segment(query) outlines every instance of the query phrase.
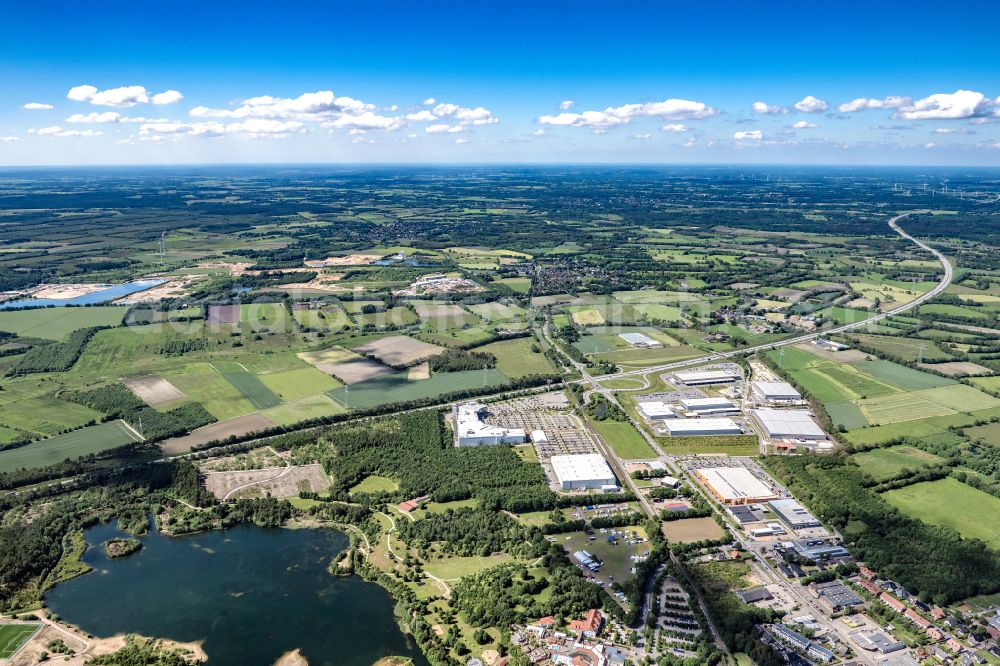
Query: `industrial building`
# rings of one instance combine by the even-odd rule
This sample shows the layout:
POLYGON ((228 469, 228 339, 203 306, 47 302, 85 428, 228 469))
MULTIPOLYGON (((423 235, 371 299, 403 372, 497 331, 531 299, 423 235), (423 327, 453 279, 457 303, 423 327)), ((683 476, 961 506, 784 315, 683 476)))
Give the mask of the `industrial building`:
POLYGON ((661 486, 676 489, 680 488, 681 484, 681 480, 669 475, 662 477, 659 479, 661 486))
POLYGON ((688 415, 695 415, 739 412, 737 405, 725 398, 719 397, 705 397, 701 398, 681 399, 680 404, 688 415))
POLYGON ((693 386, 732 383, 739 381, 742 377, 739 372, 735 371, 721 370, 697 370, 695 371, 681 371, 673 374, 673 378, 680 383, 689 386, 693 386))
POLYGON ((769 504, 770 508, 787 524, 794 529, 803 529, 821 526, 821 522, 806 510, 803 506, 793 499, 781 499, 772 501, 769 504))
POLYGON ((752 409, 752 418, 762 430, 766 438, 770 440, 809 441, 821 441, 827 439, 827 435, 816 422, 807 410, 763 408, 752 409))
POLYGON ((730 418, 700 418, 698 419, 677 419, 664 421, 664 430, 671 436, 701 436, 724 435, 737 435, 742 433, 741 427, 730 418))
POLYGON ((635 348, 658 348, 663 346, 662 343, 642 333, 635 332, 631 333, 623 333, 618 336, 635 348))
POLYGON ((478 402, 468 402, 453 407, 453 413, 455 433, 455 446, 460 447, 506 444, 520 444, 525 442, 525 430, 516 428, 506 428, 489 424, 484 421, 487 411, 485 406, 478 402))
POLYGON ((833 561, 851 558, 849 551, 845 547, 827 543, 819 538, 812 540, 800 540, 791 542, 783 543, 781 547, 787 551, 793 551, 803 558, 812 562, 833 561))
POLYGON ((717 499, 727 505, 755 503, 777 499, 778 495, 770 486, 759 479, 749 470, 744 467, 709 467, 694 470, 697 476, 717 499))
POLYGON ((604 458, 598 454, 585 454, 581 455, 559 455, 551 457, 550 462, 559 485, 562 490, 588 489, 617 489, 617 481, 610 467, 604 458))
POLYGON ((672 418, 676 418, 676 413, 672 407, 661 401, 648 401, 637 403, 637 409, 640 415, 645 419, 651 421, 672 418))
POLYGON ((792 403, 796 403, 802 400, 801 394, 789 383, 780 381, 756 381, 752 383, 752 392, 755 399, 760 402, 775 404, 792 403))
POLYGON ((853 591, 842 582, 837 580, 824 583, 811 583, 808 588, 811 593, 833 612, 837 612, 842 609, 863 605, 863 600, 853 591))

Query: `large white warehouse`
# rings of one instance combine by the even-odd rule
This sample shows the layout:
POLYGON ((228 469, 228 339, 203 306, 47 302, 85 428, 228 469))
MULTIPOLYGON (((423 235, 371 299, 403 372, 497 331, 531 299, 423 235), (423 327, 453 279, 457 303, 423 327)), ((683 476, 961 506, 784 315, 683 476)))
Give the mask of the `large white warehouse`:
POLYGON ((755 381, 752 385, 752 390, 754 398, 760 402, 773 403, 792 403, 802 401, 802 396, 791 384, 781 381, 755 381))
POLYGON ((762 481, 745 467, 715 467, 696 469, 695 473, 710 491, 721 501, 727 505, 756 503, 775 499, 779 496, 770 486, 762 481))
POLYGON ((598 454, 585 454, 581 455, 561 455, 553 456, 550 460, 553 471, 562 490, 589 489, 601 489, 607 486, 617 486, 617 481, 610 467, 604 458, 598 454))
POLYGON ((731 401, 725 398, 719 397, 705 397, 701 398, 682 399, 680 403, 686 412, 691 413, 726 412, 738 411, 737 406, 731 401))
POLYGON ((768 440, 786 440, 821 441, 827 439, 827 435, 811 416, 807 410, 799 409, 785 409, 760 408, 752 410, 752 416, 754 420, 763 431, 768 440))
POLYGON ((478 402, 468 402, 453 407, 453 412, 455 432, 455 446, 460 447, 505 444, 520 444, 525 442, 525 433, 524 429, 508 428, 488 424, 483 420, 486 412, 486 407, 478 402))
POLYGON ((647 420, 657 420, 671 418, 676 418, 676 413, 672 407, 661 401, 647 401, 637 403, 637 411, 647 420))
POLYGON ((718 435, 735 435, 743 433, 741 427, 730 418, 699 418, 697 419, 676 419, 664 421, 664 429, 672 436, 695 436, 718 435))
POLYGON ((695 371, 682 371, 674 373, 673 377, 679 382, 688 386, 692 386, 716 384, 733 383, 740 380, 741 376, 738 372, 722 370, 697 370, 695 371))

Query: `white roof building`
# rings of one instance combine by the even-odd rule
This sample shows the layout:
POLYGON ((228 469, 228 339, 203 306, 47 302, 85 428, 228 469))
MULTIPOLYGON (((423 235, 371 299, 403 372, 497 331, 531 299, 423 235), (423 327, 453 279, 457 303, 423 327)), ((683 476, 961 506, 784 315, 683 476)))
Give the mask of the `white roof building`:
POLYGON ((771 501, 769 505, 773 511, 777 514, 790 526, 794 529, 803 529, 813 527, 818 527, 823 524, 794 499, 780 499, 771 501))
POLYGON ((634 347, 662 347, 662 343, 642 333, 633 332, 631 333, 623 333, 618 336, 634 347))
POLYGON ((700 418, 698 419, 677 419, 664 421, 664 428, 669 435, 674 436, 724 435, 731 434, 742 434, 742 428, 730 418, 700 418))
POLYGON ((531 441, 534 443, 548 443, 548 438, 543 430, 538 429, 531 432, 531 441))
POLYGON ((706 397, 702 398, 683 399, 679 402, 686 412, 712 411, 734 411, 738 408, 733 402, 725 398, 719 397, 706 397))
POLYGON ((601 489, 605 486, 617 486, 617 481, 610 467, 604 458, 598 454, 585 454, 581 455, 562 455, 554 456, 549 460, 557 481, 563 490, 586 489, 601 489))
POLYGON ((637 411, 647 420, 655 420, 671 418, 676 418, 676 413, 672 407, 661 401, 647 401, 637 403, 637 411))
POLYGON ((829 439, 807 410, 761 408, 752 410, 752 415, 757 424, 762 428, 767 439, 774 440, 793 440, 816 441, 829 439))
POLYGON ((740 380, 741 376, 738 372, 722 370, 701 370, 699 371, 682 371, 674 373, 673 377, 679 382, 686 385, 691 386, 715 384, 732 383, 740 380))
POLYGON ((453 407, 453 411, 455 434, 455 447, 507 444, 522 444, 525 439, 525 430, 515 428, 507 428, 486 423, 483 419, 487 408, 479 402, 468 402, 453 407))
POLYGON ((748 504, 775 499, 779 496, 770 486, 761 480, 745 467, 717 467, 696 469, 695 473, 715 496, 725 504, 748 504))
POLYGON ((755 381, 752 385, 752 390, 754 397, 758 400, 763 402, 778 403, 797 402, 802 400, 802 396, 791 384, 781 381, 755 381))

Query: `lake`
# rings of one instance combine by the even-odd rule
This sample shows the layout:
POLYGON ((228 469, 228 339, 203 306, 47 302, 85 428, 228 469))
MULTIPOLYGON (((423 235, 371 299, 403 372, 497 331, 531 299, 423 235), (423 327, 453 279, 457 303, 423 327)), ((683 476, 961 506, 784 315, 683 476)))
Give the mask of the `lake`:
POLYGON ((83 305, 90 305, 109 302, 119 298, 155 287, 168 281, 164 279, 148 279, 146 280, 138 280, 127 283, 115 285, 107 285, 107 288, 69 299, 21 299, 0 303, 0 309, 28 308, 52 306, 83 305))
POLYGON ((327 573, 328 562, 349 543, 345 534, 329 529, 267 529, 246 525, 176 538, 154 533, 142 539, 143 549, 129 557, 108 560, 102 545, 107 539, 122 535, 113 524, 95 526, 85 533, 89 546, 83 558, 95 571, 56 586, 44 597, 49 607, 66 621, 100 638, 128 632, 186 642, 202 641, 210 665, 268 666, 288 651, 298 648, 311 666, 370 666, 385 655, 410 656, 420 666, 427 664, 413 640, 401 632, 393 616, 394 601, 385 590, 356 576, 338 577, 327 573))

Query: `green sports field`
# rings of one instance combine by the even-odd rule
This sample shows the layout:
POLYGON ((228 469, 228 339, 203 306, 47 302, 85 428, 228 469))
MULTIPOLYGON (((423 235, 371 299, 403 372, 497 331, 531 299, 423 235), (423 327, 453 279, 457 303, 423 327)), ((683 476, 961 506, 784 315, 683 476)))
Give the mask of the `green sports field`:
POLYGON ((953 478, 949 477, 936 481, 919 483, 887 492, 882 495, 886 501, 907 515, 931 524, 949 527, 960 533, 963 537, 980 539, 994 548, 1000 548, 1000 499, 965 484, 953 478))
POLYGON ((28 624, 0 624, 0 660, 5 660, 11 657, 41 628, 41 624, 33 623, 28 624))
POLYGON ((77 329, 96 326, 116 326, 120 324, 128 308, 116 306, 99 306, 97 307, 58 307, 0 311, 0 331, 5 331, 28 337, 35 337, 59 340, 77 329))
POLYGON ((73 459, 121 446, 140 439, 122 421, 117 420, 84 428, 16 448, 0 452, 0 472, 9 472, 24 468, 30 469, 53 465, 68 459, 73 459))

